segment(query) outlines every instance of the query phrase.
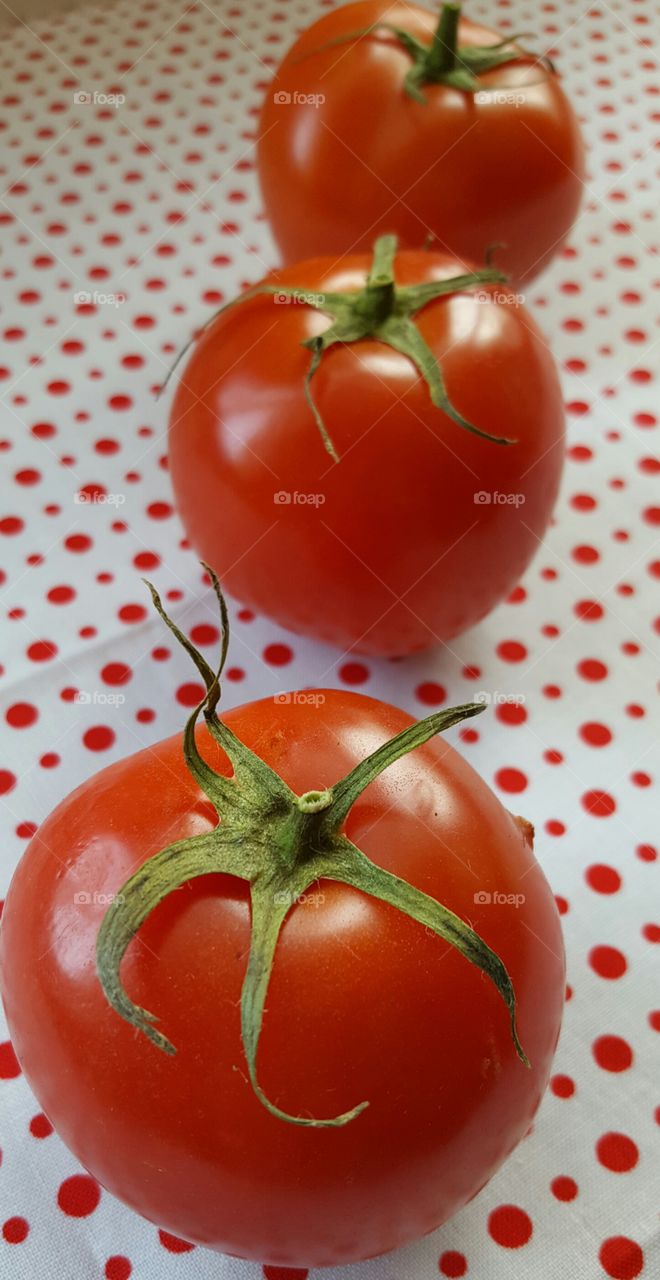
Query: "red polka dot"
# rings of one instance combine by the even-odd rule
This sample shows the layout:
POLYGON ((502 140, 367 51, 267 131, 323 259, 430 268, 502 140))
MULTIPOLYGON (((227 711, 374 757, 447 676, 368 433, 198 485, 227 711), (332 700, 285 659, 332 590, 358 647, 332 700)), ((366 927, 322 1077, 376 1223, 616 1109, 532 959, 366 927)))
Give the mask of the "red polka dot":
POLYGON ((558 1097, 566 1099, 572 1096, 575 1092, 575 1084, 571 1077, 561 1074, 557 1074, 552 1077, 550 1083, 550 1087, 553 1094, 558 1097))
POLYGON ((151 503, 147 508, 147 513, 152 519, 159 520, 163 520, 169 518, 173 513, 173 507, 167 502, 162 501, 151 503))
POLYGON ((511 663, 517 663, 522 661, 528 656, 528 651, 525 645, 518 641, 510 640, 504 641, 497 645, 496 651, 499 657, 504 661, 511 663))
POLYGON ((204 685, 192 682, 181 685, 176 692, 176 698, 179 703, 185 707, 195 707, 201 702, 205 693, 204 685))
POLYGON ((595 747, 602 747, 608 745, 611 741, 613 736, 611 730, 606 726, 598 722, 588 722, 580 726, 579 732, 582 739, 589 745, 595 747))
POLYGON ((136 568, 142 571, 150 571, 158 568, 161 562, 161 558, 156 553, 150 552, 144 552, 134 555, 133 563, 136 568))
POLYGON ((191 629, 190 638, 196 646, 201 647, 212 645, 218 642, 220 638, 220 634, 218 628, 209 624, 198 624, 191 629))
POLYGON ((16 785, 16 778, 14 774, 8 770, 4 769, 0 769, 0 794, 6 794, 12 790, 16 785))
POLYGON ((0 1042, 0 1079, 11 1079, 20 1076, 21 1070, 12 1045, 10 1041, 0 1042))
POLYGON ((108 749, 114 744, 116 735, 114 731, 109 726, 94 726, 85 731, 83 735, 83 742, 87 749, 94 751, 102 751, 108 749))
POLYGON ((577 669, 579 675, 584 679, 590 681, 599 681, 605 679, 608 674, 608 670, 605 664, 598 659, 584 659, 578 664, 577 669))
POLYGON ((118 662, 113 662, 105 665, 101 670, 100 675, 104 683, 114 686, 125 684, 132 679, 132 670, 127 664, 118 662))
POLYGON ((58 651, 56 646, 52 641, 43 640, 32 643, 28 648, 26 652, 30 660, 38 663, 49 661, 56 657, 58 651))
POLYGON ((633 1051, 627 1042, 621 1037, 613 1035, 602 1035, 595 1040, 592 1045, 592 1053, 597 1064, 602 1069, 614 1073, 622 1072, 629 1069, 633 1062, 633 1051))
POLYGON ((589 565, 597 562, 600 558, 600 554, 597 549, 589 545, 584 544, 572 548, 572 556, 579 564, 589 565))
POLYGON ((351 685, 356 685, 364 683, 369 678, 369 670, 362 662, 348 662, 339 667, 339 677, 345 683, 351 685))
POLYGON ((639 1158, 639 1151, 634 1141, 625 1134, 610 1132, 601 1137, 596 1144, 596 1153, 599 1163, 612 1172, 621 1173, 628 1172, 637 1165, 639 1158))
POLYGON ((194 1245, 177 1237, 161 1229, 158 1233, 161 1244, 170 1252, 175 1254, 191 1252, 195 1247, 194 1245))
POLYGON ((606 792, 598 790, 593 790, 584 794, 581 798, 582 805, 587 812, 595 817, 609 817, 616 810, 616 803, 612 796, 606 792))
POLYGON ((452 1250, 443 1253, 439 1260, 439 1270, 442 1275, 449 1278, 459 1278, 464 1276, 467 1271, 467 1262, 463 1254, 452 1250))
POLYGON ((52 1134, 53 1128, 49 1120, 43 1113, 39 1113, 30 1120, 29 1128, 32 1136, 38 1139, 44 1139, 52 1134))
POLYGON ((609 945, 600 945, 593 948, 588 955, 590 967, 601 977, 610 980, 615 980, 621 977, 627 970, 627 960, 621 951, 609 945))
POLYGON ((98 482, 90 482, 81 486, 77 496, 83 503, 87 502, 94 503, 108 495, 104 485, 98 482))
POLYGON ((106 1261, 104 1273, 106 1280, 129 1280, 132 1273, 132 1265, 127 1257, 120 1255, 114 1255, 106 1261))
POLYGON ((57 1200, 60 1209, 69 1216, 78 1218, 90 1216, 97 1207, 100 1200, 100 1189, 96 1181, 88 1175, 79 1174, 71 1176, 62 1183, 58 1191, 57 1200))
POLYGON ((622 882, 620 874, 613 868, 604 864, 594 864, 585 871, 585 878, 590 888, 601 894, 613 894, 619 890, 622 882))
POLYGON ((83 553, 90 549, 92 545, 92 540, 88 535, 80 534, 74 534, 65 538, 64 544, 66 549, 74 553, 83 553))
POLYGON ((76 596, 76 591, 72 586, 66 585, 59 585, 50 589, 47 594, 48 599, 52 604, 60 605, 70 603, 76 596))
POLYGON ((599 1260, 607 1276, 614 1280, 635 1280, 641 1273, 644 1266, 644 1255, 642 1249, 635 1241, 623 1236, 617 1236, 606 1239, 601 1246, 599 1252, 599 1260))
POLYGON ((495 782, 500 789, 508 793, 519 793, 525 790, 528 784, 528 780, 525 774, 521 770, 511 767, 506 767, 498 770, 495 775, 495 782))
POLYGON ((37 438, 42 439, 47 439, 56 434, 56 427, 52 424, 43 422, 34 424, 31 429, 32 434, 37 438))
POLYGON ((490 1213, 488 1220, 488 1230, 494 1241, 502 1247, 513 1249, 520 1248, 528 1242, 532 1235, 533 1228, 531 1219, 525 1211, 514 1205, 502 1205, 490 1213))
POLYGON ((12 536, 21 532, 24 527, 24 522, 19 516, 11 516, 0 519, 0 534, 8 536, 12 536))
POLYGON ((446 690, 441 684, 431 681, 426 681, 417 686, 416 691, 416 698, 425 705, 434 706, 441 705, 447 698, 446 690))
POLYGON ((570 502, 571 506, 576 510, 583 512, 593 510, 597 504, 593 496, 586 494, 576 494, 571 497, 570 502))
POLYGON ((130 624, 134 624, 143 620, 147 615, 147 610, 142 604, 126 604, 119 609, 118 616, 121 621, 130 624))
POLYGON ((6 711, 6 720, 13 728, 26 728, 33 724, 37 719, 39 714, 37 708, 31 704, 22 702, 13 704, 6 711))
POLYGON ((9 1244, 14 1245, 22 1243, 26 1238, 29 1232, 29 1225, 25 1218, 17 1216, 9 1219, 3 1224, 2 1233, 5 1241, 9 1244))
POLYGON ((576 1182, 571 1177, 565 1176, 558 1176, 551 1182, 551 1190, 555 1198, 563 1202, 569 1202, 575 1199, 578 1193, 578 1188, 576 1182))
POLYGON ((519 725, 525 723, 527 719, 527 713, 523 704, 519 702, 510 701, 512 702, 501 702, 496 705, 496 716, 499 721, 508 725, 519 725))
POLYGON ((278 666, 286 665, 292 661, 293 655, 291 648, 287 644, 279 643, 274 643, 269 645, 264 649, 263 654, 264 660, 271 665, 278 666))
POLYGON ((307 1280, 309 1273, 307 1269, 303 1269, 270 1265, 264 1265, 262 1269, 265 1280, 307 1280))
POLYGON ((598 621, 603 617, 604 611, 602 606, 599 602, 591 600, 581 600, 574 607, 574 611, 577 617, 583 621, 590 622, 598 621))

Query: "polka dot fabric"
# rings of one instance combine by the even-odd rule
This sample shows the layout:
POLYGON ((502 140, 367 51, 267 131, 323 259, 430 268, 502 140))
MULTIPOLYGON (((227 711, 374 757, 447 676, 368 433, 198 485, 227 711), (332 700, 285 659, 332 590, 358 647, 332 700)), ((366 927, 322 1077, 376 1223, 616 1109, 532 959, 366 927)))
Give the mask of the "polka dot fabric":
MULTIPOLYGON (((555 59, 583 121, 590 159, 583 208, 569 243, 527 299, 563 370, 569 439, 564 484, 554 523, 525 578, 493 616, 447 647, 399 662, 362 661, 291 636, 235 604, 225 705, 313 683, 350 687, 394 701, 417 714, 488 693, 490 714, 450 736, 506 803, 535 821, 538 853, 562 912, 568 959, 568 1001, 553 1078, 533 1129, 499 1174, 461 1214, 425 1241, 350 1271, 352 1280, 415 1280, 436 1275, 481 1280, 652 1280, 660 1274, 660 1240, 652 1188, 658 1159, 658 996, 657 735, 660 538, 657 353, 660 336, 657 199, 658 17, 654 0, 603 3, 472 0, 469 15, 507 30, 530 30, 555 59)), ((2 889, 36 826, 67 792, 98 768, 179 729, 200 685, 152 611, 140 577, 154 576, 178 622, 210 658, 218 641, 216 611, 173 508, 165 452, 166 401, 153 398, 176 351, 216 306, 276 262, 254 178, 254 145, 260 94, 294 33, 321 12, 315 0, 255 0, 250 5, 121 0, 2 33, 2 284, 0 578, 2 607, 0 800, 4 825, 2 889)), ((65 1149, 29 1091, 5 1031, 0 1044, 0 1270, 18 1280, 147 1280, 260 1279, 260 1267, 206 1253, 142 1221, 100 1189, 65 1149)), ((264 1267, 265 1280, 305 1280, 306 1272, 264 1267)))

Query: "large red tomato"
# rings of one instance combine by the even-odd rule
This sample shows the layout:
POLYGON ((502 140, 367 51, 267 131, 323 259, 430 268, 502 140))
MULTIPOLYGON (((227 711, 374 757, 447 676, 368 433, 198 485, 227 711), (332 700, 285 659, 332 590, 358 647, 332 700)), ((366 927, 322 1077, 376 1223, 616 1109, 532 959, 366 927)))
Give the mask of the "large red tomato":
MULTIPOLYGON (((216 568, 228 592, 293 631, 311 634, 347 650, 397 656, 451 638, 479 620, 512 589, 540 544, 555 501, 564 457, 564 414, 560 387, 551 353, 527 310, 504 284, 480 282, 429 301, 413 318, 413 327, 441 370, 450 404, 442 409, 410 356, 387 345, 385 325, 372 336, 327 348, 309 387, 340 460, 334 464, 323 446, 304 387, 312 355, 301 343, 319 341, 332 322, 318 307, 340 290, 355 300, 372 265, 367 255, 356 255, 337 264, 331 257, 302 263, 271 275, 266 283, 273 292, 243 298, 213 319, 196 343, 179 380, 170 418, 169 453, 172 478, 182 520, 198 553, 216 568), (505 445, 475 435, 450 417, 451 407, 488 435, 514 441, 505 445)), ((461 263, 437 252, 399 251, 394 263, 398 292, 390 294, 395 310, 408 287, 425 289, 462 273, 461 263)))
POLYGON ((38 1100, 65 1142, 100 1182, 135 1210, 185 1239, 247 1258, 295 1267, 340 1264, 388 1251, 434 1228, 478 1192, 525 1133, 543 1094, 556 1044, 563 1000, 564 966, 559 919, 550 889, 533 855, 531 824, 510 815, 463 758, 429 734, 479 709, 470 705, 416 724, 401 710, 353 693, 323 690, 270 698, 209 719, 194 748, 194 712, 186 732, 106 768, 65 799, 35 835, 10 886, 2 926, 2 991, 15 1050, 38 1100))
POLYGON ((455 32, 457 5, 445 5, 444 30, 429 61, 438 14, 400 0, 365 0, 331 9, 303 33, 288 52, 266 92, 259 131, 258 169, 268 216, 285 262, 329 252, 336 256, 368 248, 376 234, 396 231, 405 247, 421 247, 430 232, 438 244, 465 261, 481 261, 488 245, 502 241, 501 262, 514 281, 527 281, 543 269, 559 249, 578 211, 584 178, 583 148, 576 116, 548 62, 509 46, 488 55, 488 47, 501 40, 493 31, 463 19, 455 32), (415 60, 411 40, 419 45, 417 85, 409 82, 415 60))

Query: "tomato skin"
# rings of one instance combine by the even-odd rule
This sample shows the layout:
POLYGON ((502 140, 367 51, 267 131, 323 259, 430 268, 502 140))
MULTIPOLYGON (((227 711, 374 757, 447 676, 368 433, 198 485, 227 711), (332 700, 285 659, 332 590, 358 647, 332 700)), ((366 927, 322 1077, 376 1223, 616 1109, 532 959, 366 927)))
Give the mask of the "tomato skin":
MULTIPOLYGON (((440 84, 424 85, 425 105, 412 100, 402 86, 412 61, 393 35, 383 32, 362 41, 320 49, 322 45, 383 19, 429 44, 438 14, 407 3, 366 0, 332 9, 306 30, 289 50, 265 96, 259 130, 258 169, 268 217, 285 263, 323 253, 338 255, 367 249, 377 234, 396 231, 403 247, 420 248, 431 231, 440 245, 467 262, 482 262, 488 245, 504 242, 497 261, 516 283, 523 283, 541 272, 558 251, 578 212, 584 176, 584 152, 577 120, 555 74, 533 60, 507 64, 480 77, 484 93, 494 88, 509 95, 505 100, 484 100, 440 84), (302 101, 296 95, 320 95, 322 103, 302 101)), ((459 31, 460 44, 488 45, 500 38, 488 29, 462 19, 459 31)))
MULTIPOLYGON (((101 1184, 146 1217, 185 1239, 240 1256, 283 1266, 337 1265, 382 1253, 431 1230, 474 1195, 524 1134, 543 1094, 559 1029, 565 981, 560 922, 549 887, 533 857, 528 825, 512 818, 473 770, 445 741, 434 740, 389 768, 355 803, 346 832, 373 860, 403 876, 468 920, 504 961, 517 991, 519 1033, 532 1065, 528 1071, 515 1056, 506 1010, 493 986, 467 961, 392 908, 336 883, 320 882, 319 897, 294 906, 278 944, 260 1050, 260 1075, 267 1092, 287 1108, 329 1115, 368 1098, 370 1107, 344 1129, 304 1130, 273 1117, 258 1101, 246 1077, 237 1009, 250 939, 247 887, 230 877, 211 875, 184 886, 158 907, 126 954, 121 976, 131 997, 154 1012, 178 1049, 174 1058, 162 1054, 108 1008, 95 973, 95 942, 106 901, 145 859, 172 840, 211 828, 210 807, 185 769, 179 735, 105 769, 69 796, 42 825, 19 866, 8 894, 1 935, 3 997, 16 1052, 38 1100, 66 1143, 101 1184), (475 903, 478 892, 526 895, 519 906, 475 903)), ((226 722, 299 793, 335 781, 381 742, 411 723, 405 712, 356 694, 324 690, 324 704, 257 702, 228 712, 226 722)), ((213 766, 228 774, 228 762, 202 729, 199 744, 213 766)))
MULTIPOLYGON (((195 345, 179 381, 171 412, 169 440, 170 468, 180 514, 192 543, 232 595, 293 631, 312 635, 347 650, 394 657, 450 639, 482 618, 512 589, 540 544, 555 501, 564 457, 564 409, 554 361, 533 320, 504 285, 479 288, 480 300, 468 292, 437 299, 417 314, 417 326, 439 360, 450 400, 473 422, 493 435, 515 438, 516 444, 501 446, 469 434, 432 404, 428 388, 409 359, 376 341, 328 349, 311 386, 341 461, 334 465, 326 452, 303 392, 310 355, 299 343, 329 327, 329 319, 309 306, 264 295, 250 298, 216 317, 195 345), (475 500, 481 494, 520 495, 520 505, 475 500)), ((328 258, 302 263, 273 274, 268 280, 316 293, 362 287, 372 258, 358 254, 337 265, 328 258)), ((462 265, 443 254, 403 251, 396 256, 396 282, 406 285, 456 276, 462 265)))

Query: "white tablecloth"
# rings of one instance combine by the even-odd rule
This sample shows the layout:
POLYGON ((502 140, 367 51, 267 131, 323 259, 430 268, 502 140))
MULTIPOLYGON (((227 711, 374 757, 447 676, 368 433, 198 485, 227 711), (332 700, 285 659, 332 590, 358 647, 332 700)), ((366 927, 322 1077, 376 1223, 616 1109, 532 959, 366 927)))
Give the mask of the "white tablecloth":
MULTIPOLYGON (((477 1199, 431 1238, 351 1271, 351 1280, 410 1280, 439 1275, 477 1280, 652 1280, 660 1275, 655 1188, 658 1180, 658 984, 652 980, 657 927, 657 693, 659 538, 657 411, 658 290, 657 143, 660 106, 655 1, 597 3, 474 0, 469 15, 506 29, 535 31, 537 47, 550 47, 581 116, 590 151, 585 203, 566 250, 527 297, 563 368, 570 446, 556 521, 518 590, 485 622, 444 649, 399 662, 352 661, 232 607, 233 637, 225 705, 308 683, 347 684, 425 714, 436 701, 465 702, 479 688, 525 699, 520 713, 500 701, 474 730, 450 735, 480 772, 537 825, 537 853, 564 912, 570 994, 553 1080, 531 1134, 477 1199)), ((214 603, 176 517, 165 463, 167 403, 152 396, 176 350, 215 305, 277 261, 256 192, 253 145, 260 93, 294 32, 320 12, 314 0, 182 5, 170 0, 120 1, 3 33, 0 225, 4 242, 0 542, 2 577, 2 887, 6 886, 29 835, 59 799, 94 770, 181 727, 195 674, 149 608, 140 573, 155 577, 176 617, 213 652, 214 603), (125 96, 123 104, 74 102, 79 92, 125 96), (74 689, 96 692, 87 705, 72 700, 74 689), (96 488, 101 501, 75 502, 96 488)), ((257 1280, 261 1268, 173 1242, 97 1188, 48 1126, 5 1044, 0 1053, 0 1223, 0 1274, 20 1280, 204 1280, 257 1280)))

